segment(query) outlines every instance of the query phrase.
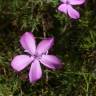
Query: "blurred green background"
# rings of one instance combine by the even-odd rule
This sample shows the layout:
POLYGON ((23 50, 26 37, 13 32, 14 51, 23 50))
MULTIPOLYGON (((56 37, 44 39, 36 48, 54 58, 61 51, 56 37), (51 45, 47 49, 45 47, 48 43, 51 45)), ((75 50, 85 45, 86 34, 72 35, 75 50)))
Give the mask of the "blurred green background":
POLYGON ((58 11, 57 8, 59 6, 60 2, 59 0, 0 0, 0 96, 96 96, 96 0, 86 0, 86 3, 80 6, 75 7, 76 9, 80 11, 81 17, 79 20, 75 20, 71 19, 58 11), (63 66, 60 70, 54 71, 48 70, 44 67, 43 73, 43 77, 34 85, 30 84, 28 80, 28 71, 27 69, 19 73, 15 73, 13 69, 11 68, 10 64, 13 57, 18 54, 22 54, 23 52, 19 42, 20 36, 27 31, 32 31, 35 36, 37 37, 37 41, 39 41, 43 38, 44 34, 45 33, 46 33, 46 37, 50 36, 54 36, 55 38, 55 42, 54 46, 50 51, 51 54, 54 54, 61 58, 63 65, 63 66))

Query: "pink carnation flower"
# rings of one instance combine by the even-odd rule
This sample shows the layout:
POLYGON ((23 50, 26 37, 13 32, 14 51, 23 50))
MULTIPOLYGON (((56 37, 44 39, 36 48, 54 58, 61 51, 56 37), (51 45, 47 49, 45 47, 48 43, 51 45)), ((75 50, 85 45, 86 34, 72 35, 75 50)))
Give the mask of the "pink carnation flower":
POLYGON ((86 1, 84 0, 62 0, 60 1, 64 4, 59 5, 58 9, 59 11, 69 15, 71 18, 76 19, 80 18, 80 15, 78 11, 74 9, 72 5, 80 5, 84 3, 86 1))
POLYGON ((31 64, 30 70, 29 73, 29 79, 31 83, 33 83, 40 79, 42 75, 42 72, 40 63, 41 63, 45 66, 51 69, 55 69, 59 67, 60 67, 61 64, 59 63, 61 63, 59 59, 56 56, 52 55, 48 55, 48 50, 52 47, 54 40, 54 38, 49 38, 42 40, 38 45, 36 49, 36 42, 34 37, 31 32, 25 32, 27 33, 23 33, 25 34, 21 37, 20 42, 25 51, 26 52, 30 55, 25 54, 21 55, 18 55, 14 57, 11 63, 12 68, 17 71, 21 71, 22 70, 30 64, 31 64))

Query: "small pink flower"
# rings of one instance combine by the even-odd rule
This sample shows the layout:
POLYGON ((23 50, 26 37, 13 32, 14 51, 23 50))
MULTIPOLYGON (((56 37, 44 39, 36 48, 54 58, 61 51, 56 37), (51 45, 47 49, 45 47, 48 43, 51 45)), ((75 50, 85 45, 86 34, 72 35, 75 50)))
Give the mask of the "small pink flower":
POLYGON ((40 64, 41 63, 45 66, 49 68, 54 69, 60 67, 61 64, 59 63, 61 63, 59 59, 56 56, 52 55, 48 55, 48 50, 52 47, 54 40, 54 38, 49 38, 42 40, 38 45, 36 49, 36 42, 34 37, 31 32, 25 32, 27 33, 23 33, 25 34, 21 37, 20 42, 25 51, 26 52, 30 55, 18 55, 15 57, 13 59, 11 63, 12 68, 17 71, 21 71, 22 70, 30 64, 31 64, 31 67, 29 73, 29 79, 31 83, 33 83, 40 79, 42 75, 42 72, 40 64))
POLYGON ((76 19, 80 18, 80 16, 79 12, 72 7, 72 5, 80 5, 84 3, 86 1, 84 0, 62 0, 60 1, 64 4, 59 5, 58 9, 59 11, 69 15, 71 18, 76 19))

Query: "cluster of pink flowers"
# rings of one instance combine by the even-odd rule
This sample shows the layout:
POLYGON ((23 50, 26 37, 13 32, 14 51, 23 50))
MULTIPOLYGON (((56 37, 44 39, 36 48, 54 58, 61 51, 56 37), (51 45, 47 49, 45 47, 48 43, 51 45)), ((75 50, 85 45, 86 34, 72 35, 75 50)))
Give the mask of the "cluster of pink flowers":
MULTIPOLYGON (((29 66, 30 63, 31 65, 29 72, 29 80, 32 84, 33 83, 40 79, 42 75, 42 72, 40 63, 49 68, 54 70, 55 69, 60 67, 61 66, 61 62, 60 59, 53 55, 49 55, 48 52, 49 50, 52 46, 54 42, 54 38, 52 37, 44 39, 39 43, 37 47, 36 46, 36 42, 35 38, 32 33, 33 32, 26 32, 21 36, 20 41, 20 42, 24 50, 27 54, 18 55, 14 57, 11 63, 11 65, 14 70, 19 71, 23 70, 25 67, 29 66)), ((62 4, 59 5, 58 9, 59 11, 69 15, 71 18, 76 19, 80 18, 80 15, 78 11, 73 8, 73 5, 80 5, 84 3, 86 1, 84 0, 61 0, 62 4)))

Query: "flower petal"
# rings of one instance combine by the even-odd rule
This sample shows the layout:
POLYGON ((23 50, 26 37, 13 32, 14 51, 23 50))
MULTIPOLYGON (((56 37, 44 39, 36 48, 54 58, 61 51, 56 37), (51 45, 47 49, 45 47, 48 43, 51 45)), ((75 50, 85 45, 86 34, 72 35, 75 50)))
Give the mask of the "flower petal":
POLYGON ((84 0, 69 0, 69 3, 72 5, 80 5, 84 3, 86 1, 84 0))
POLYGON ((29 52, 29 53, 34 54, 35 54, 36 48, 35 39, 31 32, 28 32, 24 33, 20 40, 20 42, 23 48, 29 52))
POLYGON ((42 40, 37 47, 37 53, 40 54, 47 52, 52 46, 54 41, 54 38, 48 38, 43 40, 42 40))
POLYGON ((43 55, 40 61, 41 61, 42 64, 49 68, 53 69, 60 68, 61 67, 61 63, 60 59, 53 55, 43 55))
POLYGON ((60 5, 59 5, 58 9, 59 11, 64 13, 67 14, 68 9, 68 5, 66 4, 62 4, 60 5))
POLYGON ((68 7, 68 14, 71 18, 75 19, 79 19, 80 17, 80 16, 79 12, 74 9, 70 4, 68 7))
POLYGON ((41 78, 42 74, 42 72, 40 64, 38 60, 36 60, 32 63, 29 73, 29 79, 31 83, 34 83, 41 78))
POLYGON ((17 71, 21 71, 22 70, 30 64, 32 60, 33 59, 26 55, 16 55, 18 56, 14 57, 11 63, 12 68, 17 71))

